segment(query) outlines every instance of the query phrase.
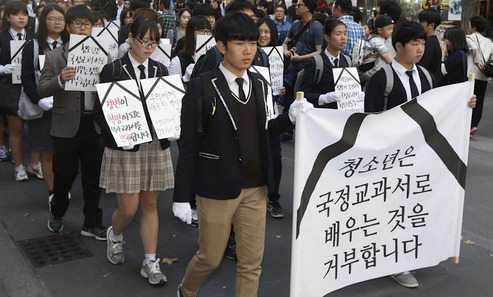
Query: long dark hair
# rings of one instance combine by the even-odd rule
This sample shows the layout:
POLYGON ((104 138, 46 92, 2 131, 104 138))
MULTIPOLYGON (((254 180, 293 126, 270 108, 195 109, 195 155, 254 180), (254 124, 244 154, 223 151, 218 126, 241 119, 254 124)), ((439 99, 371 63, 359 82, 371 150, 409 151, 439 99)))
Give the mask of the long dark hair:
POLYGON ((268 46, 278 46, 279 44, 278 37, 278 33, 277 26, 273 20, 269 17, 265 17, 257 21, 257 27, 259 28, 262 24, 266 24, 268 27, 270 31, 271 40, 268 46))
POLYGON ((185 55, 191 56, 195 53, 196 45, 195 34, 195 30, 207 29, 211 30, 211 26, 208 20, 203 16, 193 16, 187 24, 186 31, 184 46, 181 52, 185 55))
POLYGON ((179 27, 180 21, 180 19, 183 14, 183 13, 188 12, 192 17, 192 14, 190 10, 186 8, 184 8, 179 10, 176 18, 176 27, 179 27))
MULTIPOLYGON (((56 4, 48 4, 43 9, 39 18, 39 24, 38 31, 36 37, 41 48, 45 48, 49 46, 48 45, 46 40, 48 36, 48 32, 46 23, 47 21, 47 16, 50 12, 55 11, 60 12, 65 19, 65 14, 62 8, 56 4)), ((61 37, 64 44, 69 40, 69 35, 66 29, 66 26, 64 26, 64 30, 61 33, 61 37)))
POLYGON ((124 9, 123 9, 120 15, 120 26, 123 26, 124 25, 124 21, 126 17, 127 14, 129 13, 130 18, 132 18, 133 14, 132 10, 130 8, 126 8, 124 9))
POLYGON ((459 27, 454 26, 449 28, 445 31, 444 38, 448 40, 452 43, 453 47, 452 53, 458 50, 462 50, 466 53, 468 52, 468 48, 464 31, 459 27))
MULTIPOLYGON (((10 23, 7 19, 8 16, 18 14, 16 13, 22 12, 28 16, 28 12, 26 4, 20 1, 16 0, 12 1, 8 1, 6 5, 5 6, 4 15, 2 19, 2 30, 7 32, 10 28, 10 23)), ((28 30, 30 26, 28 21, 26 26, 25 29, 28 30)))

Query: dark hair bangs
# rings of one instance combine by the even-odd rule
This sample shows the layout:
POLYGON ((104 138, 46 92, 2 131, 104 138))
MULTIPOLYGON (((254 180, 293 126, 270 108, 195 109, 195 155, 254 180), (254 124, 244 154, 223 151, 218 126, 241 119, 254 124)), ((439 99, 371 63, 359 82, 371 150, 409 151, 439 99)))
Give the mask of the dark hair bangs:
POLYGON ((156 22, 155 22, 148 18, 144 16, 141 16, 136 19, 131 23, 130 28, 130 32, 134 38, 138 38, 142 39, 149 31, 150 34, 150 40, 155 41, 159 41, 160 39, 159 31, 156 22))
POLYGON ((222 41, 226 45, 228 41, 234 40, 238 40, 257 41, 260 35, 257 27, 255 23, 252 18, 243 13, 235 12, 233 13, 229 13, 224 17, 220 19, 215 27, 214 31, 214 35, 217 41, 222 41))
POLYGON ((66 24, 69 24, 78 18, 81 19, 85 19, 89 20, 93 25, 95 21, 93 12, 85 5, 77 5, 71 7, 66 11, 65 18, 66 24))

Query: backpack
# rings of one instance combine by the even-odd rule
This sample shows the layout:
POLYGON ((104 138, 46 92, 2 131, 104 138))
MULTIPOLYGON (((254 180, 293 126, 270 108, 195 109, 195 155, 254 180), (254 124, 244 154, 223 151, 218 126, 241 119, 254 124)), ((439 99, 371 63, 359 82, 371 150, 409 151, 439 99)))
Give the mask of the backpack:
MULTIPOLYGON (((313 57, 315 61, 315 72, 314 81, 315 85, 319 84, 322 77, 324 67, 323 62, 322 56, 320 54, 313 56, 313 57)), ((304 76, 305 69, 302 69, 302 70, 298 72, 295 83, 294 88, 294 94, 299 91, 303 80, 304 76)), ((352 65, 350 58, 347 55, 341 54, 345 59, 348 65, 352 65)))
MULTIPOLYGON (((394 82, 394 77, 393 70, 391 66, 391 64, 387 64, 381 68, 384 70, 384 71, 386 79, 386 87, 384 93, 384 102, 383 111, 387 111, 388 97, 391 92, 393 88, 394 82)), ((431 88, 433 88, 433 82, 430 73, 423 67, 417 64, 416 65, 417 67, 421 69, 425 76, 431 88)))

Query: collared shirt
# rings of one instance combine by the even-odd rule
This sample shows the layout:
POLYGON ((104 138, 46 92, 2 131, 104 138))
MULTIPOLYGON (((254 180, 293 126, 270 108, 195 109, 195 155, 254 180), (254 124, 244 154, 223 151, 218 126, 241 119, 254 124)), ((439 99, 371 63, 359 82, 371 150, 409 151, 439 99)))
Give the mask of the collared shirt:
MULTIPOLYGON (((228 84, 228 86, 232 93, 237 97, 239 97, 239 86, 236 81, 237 76, 230 71, 224 67, 223 63, 221 63, 219 67, 219 68, 225 77, 226 80, 228 84)), ((242 77, 240 77, 244 79, 243 84, 243 89, 246 93, 246 90, 250 91, 249 84, 250 84, 250 80, 247 72, 246 69, 242 77)), ((250 94, 245 93, 247 99, 248 97, 249 99, 250 94)))
POLYGON ((275 21, 277 28, 278 32, 284 31, 288 31, 291 27, 291 23, 288 22, 284 20, 283 19, 281 24, 280 25, 277 19, 275 19, 275 21))
MULTIPOLYGON (((54 49, 53 47, 53 43, 55 40, 50 37, 47 37, 47 43, 50 49, 52 50, 54 49)), ((57 48, 63 45, 63 42, 60 36, 56 41, 57 41, 57 48)))
POLYGON ((158 20, 161 24, 163 29, 163 32, 167 32, 175 27, 175 16, 173 16, 173 14, 168 11, 164 11, 158 16, 158 20))
POLYGON ((13 39, 14 40, 25 40, 26 38, 26 30, 24 29, 23 28, 21 32, 17 32, 11 28, 10 27, 9 32, 13 39), (22 37, 23 38, 19 39, 18 34, 19 33, 23 34, 22 35, 22 37))
POLYGON ((122 5, 118 5, 117 3, 117 14, 115 20, 120 20, 120 17, 122 10, 123 12, 124 6, 123 2, 122 5))
MULTIPOLYGON (((329 59, 333 66, 335 67, 336 65, 334 64, 334 60, 337 59, 338 59, 338 65, 341 65, 340 64, 340 52, 337 57, 333 56, 327 49, 327 47, 324 52, 329 59)), ((338 67, 340 66, 338 66, 336 66, 338 67)))
MULTIPOLYGON (((407 101, 409 101, 413 99, 411 95, 410 79, 408 75, 406 73, 407 69, 395 60, 393 60, 391 64, 393 68, 396 72, 399 78, 405 89, 407 97, 407 101)), ((421 86, 421 82, 416 64, 414 64, 412 69, 413 73, 413 79, 416 85, 419 94, 423 93, 422 92, 421 86)))
POLYGON ((347 55, 351 56, 352 58, 352 50, 356 41, 356 40, 361 39, 365 40, 366 36, 362 27, 354 21, 353 16, 347 15, 337 18, 341 21, 346 25, 348 33, 348 39, 345 47, 342 52, 347 55))
POLYGON ((130 51, 128 54, 130 60, 135 74, 135 78, 139 86, 140 86, 140 70, 138 67, 140 64, 144 65, 145 69, 144 73, 146 78, 148 78, 148 70, 149 72, 148 65, 148 59, 147 59, 142 63, 140 63, 133 58, 130 51))

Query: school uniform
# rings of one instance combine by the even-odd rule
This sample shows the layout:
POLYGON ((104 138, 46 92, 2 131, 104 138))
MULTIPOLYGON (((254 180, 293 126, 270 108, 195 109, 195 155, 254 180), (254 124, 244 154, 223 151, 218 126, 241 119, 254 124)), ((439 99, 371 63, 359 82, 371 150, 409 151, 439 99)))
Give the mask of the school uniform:
MULTIPOLYGON (((387 110, 411 100, 417 96, 412 96, 410 80, 409 74, 406 74, 407 69, 394 60, 391 64, 394 77, 394 84, 392 90, 388 95, 387 110)), ((366 85, 365 98, 365 112, 379 112, 384 111, 384 95, 386 87, 386 76, 383 68, 381 69, 373 75, 366 85)), ((436 81, 432 73, 425 69, 414 65, 412 71, 413 80, 416 86, 418 95, 436 87, 436 81), (423 71, 428 71, 432 79, 432 85, 430 85, 423 71)))
POLYGON ((442 64, 441 69, 443 76, 444 74, 442 85, 446 85, 464 82, 467 81, 467 57, 464 51, 460 50, 452 52, 442 64))
POLYGON ((272 185, 272 164, 269 137, 291 130, 293 126, 286 113, 268 122, 266 118, 266 97, 267 85, 260 75, 246 71, 243 77, 244 81, 241 85, 244 91, 245 101, 241 100, 240 84, 234 81, 236 77, 221 64, 211 72, 212 80, 203 82, 201 77, 191 79, 182 103, 180 151, 177 167, 173 202, 189 202, 196 193, 197 199, 199 226, 199 250, 190 262, 182 282, 182 291, 187 296, 196 296, 201 285, 219 264, 224 254, 230 232, 232 222, 236 233, 238 264, 236 290, 237 296, 256 296, 259 280, 264 247, 266 204, 266 185, 272 185), (203 83, 211 83, 214 90, 214 102, 215 110, 208 123, 205 134, 197 133, 197 100, 202 100, 203 83))
POLYGON ((300 87, 300 91, 303 91, 306 99, 316 107, 337 109, 337 102, 321 105, 319 105, 319 96, 331 92, 335 91, 335 80, 333 74, 333 69, 336 68, 350 67, 353 65, 348 65, 346 57, 341 53, 336 57, 332 56, 327 50, 327 49, 320 54, 323 61, 323 72, 319 83, 317 85, 314 80, 316 73, 316 66, 314 57, 310 58, 305 67, 303 79, 300 87))
MULTIPOLYGON (((96 100, 94 118, 101 128, 103 143, 105 147, 102 163, 99 185, 107 191, 122 194, 138 193, 142 191, 163 191, 173 187, 174 181, 173 167, 169 148, 170 144, 167 139, 158 140, 148 113, 146 105, 143 104, 146 118, 153 136, 153 141, 139 145, 130 150, 124 150, 117 146, 104 116, 100 100, 96 100)), ((128 53, 122 58, 104 66, 101 74, 100 83, 129 80, 136 80, 136 85, 140 87, 141 70, 139 68, 140 64, 128 53), (120 73, 120 77, 114 77, 115 73, 120 73)), ((168 74, 165 66, 149 58, 142 64, 145 68, 144 72, 145 78, 152 78, 158 76, 164 76, 168 74)), ((146 98, 141 95, 141 100, 144 104, 146 98)))

